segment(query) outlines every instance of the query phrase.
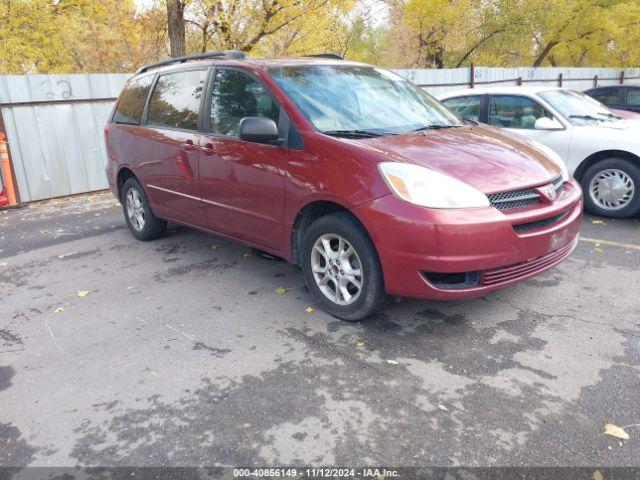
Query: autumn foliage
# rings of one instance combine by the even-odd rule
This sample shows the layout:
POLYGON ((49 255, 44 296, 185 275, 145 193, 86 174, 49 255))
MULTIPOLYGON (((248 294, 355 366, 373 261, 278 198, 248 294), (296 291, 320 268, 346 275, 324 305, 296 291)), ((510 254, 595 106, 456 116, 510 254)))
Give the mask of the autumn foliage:
POLYGON ((416 67, 439 68, 467 66, 470 62, 491 66, 640 66, 640 2, 634 0, 146 0, 0 0, 0 73, 71 72, 129 72, 146 63, 178 54, 224 49, 238 49, 257 56, 297 56, 310 53, 331 52, 356 60, 392 67, 416 67))

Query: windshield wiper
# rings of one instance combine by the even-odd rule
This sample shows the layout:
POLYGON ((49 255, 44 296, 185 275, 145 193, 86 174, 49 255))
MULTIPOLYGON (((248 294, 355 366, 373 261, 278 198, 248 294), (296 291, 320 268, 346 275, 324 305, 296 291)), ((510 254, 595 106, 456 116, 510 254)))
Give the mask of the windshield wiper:
POLYGON ((374 138, 379 137, 385 134, 367 130, 355 130, 333 130, 323 131, 322 133, 327 135, 340 137, 351 138, 374 138))
POLYGON ((453 125, 433 124, 429 124, 431 125, 426 125, 415 129, 410 131, 411 133, 416 132, 428 130, 436 130, 452 128, 457 128, 461 126, 462 125, 453 125))
POLYGON ((603 121, 601 118, 598 118, 591 115, 579 115, 573 114, 575 115, 570 115, 567 117, 572 118, 579 119, 592 120, 600 122, 603 121))
POLYGON ((623 118, 619 116, 612 113, 602 112, 600 113, 598 113, 598 115, 602 115, 607 117, 611 119, 614 119, 619 120, 623 118))

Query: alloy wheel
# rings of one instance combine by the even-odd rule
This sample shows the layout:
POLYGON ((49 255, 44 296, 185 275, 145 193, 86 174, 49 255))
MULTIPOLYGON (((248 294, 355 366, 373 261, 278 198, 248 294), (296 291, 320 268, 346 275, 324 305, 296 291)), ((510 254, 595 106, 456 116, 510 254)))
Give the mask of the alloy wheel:
POLYGON ((330 300, 336 304, 345 306, 353 304, 359 297, 362 291, 363 283, 363 271, 362 264, 354 247, 342 236, 335 234, 323 234, 315 242, 311 254, 311 267, 314 279, 321 292, 330 300))
POLYGON ((139 191, 135 188, 130 188, 126 197, 126 204, 127 214, 131 224, 136 231, 140 231, 144 228, 145 222, 145 214, 144 205, 139 191))

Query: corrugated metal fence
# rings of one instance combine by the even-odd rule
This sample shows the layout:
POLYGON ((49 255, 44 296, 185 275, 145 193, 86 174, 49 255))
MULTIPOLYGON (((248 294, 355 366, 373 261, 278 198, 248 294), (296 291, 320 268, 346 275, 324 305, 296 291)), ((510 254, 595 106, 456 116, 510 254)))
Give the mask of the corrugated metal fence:
POLYGON ((617 69, 611 68, 574 68, 568 67, 558 68, 554 67, 534 68, 527 67, 514 68, 472 67, 470 68, 444 69, 440 70, 432 69, 393 70, 397 73, 428 90, 431 94, 436 95, 450 91, 473 87, 479 87, 491 85, 510 86, 520 85, 539 86, 561 86, 581 91, 597 86, 613 85, 622 83, 629 84, 640 84, 640 68, 617 69))
MULTIPOLYGON (((114 101, 129 75, 125 74, 71 74, 56 75, 0 76, 0 131, 5 131, 8 138, 11 158, 20 200, 25 202, 103 189, 107 187, 104 169, 107 159, 104 148, 103 129, 114 101)), ((640 83, 640 68, 625 69, 591 68, 505 68, 476 67, 475 68, 394 70, 399 74, 422 86, 434 95, 452 90, 490 84, 509 85, 560 85, 579 90, 590 88, 595 85, 609 85, 621 83, 640 83)))
POLYGON ((50 75, 0 76, 0 106, 2 117, 0 128, 6 131, 12 165, 21 203, 102 189, 107 187, 104 171, 106 160, 103 138, 103 129, 115 98, 128 78, 127 74, 71 74, 67 75, 50 75))

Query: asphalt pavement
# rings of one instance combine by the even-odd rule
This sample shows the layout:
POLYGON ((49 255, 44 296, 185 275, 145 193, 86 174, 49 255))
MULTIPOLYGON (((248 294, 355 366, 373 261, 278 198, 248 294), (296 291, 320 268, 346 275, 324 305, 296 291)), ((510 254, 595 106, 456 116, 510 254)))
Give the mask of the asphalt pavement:
POLYGON ((579 246, 567 261, 540 276, 476 300, 450 303, 404 300, 389 307, 369 321, 349 325, 315 308, 298 269, 282 261, 266 258, 243 246, 175 225, 164 239, 146 243, 135 241, 126 228, 120 207, 107 192, 56 200, 0 213, 0 466, 56 466, 371 465, 418 466, 639 466, 640 452, 640 221, 586 217, 579 246), (631 438, 622 441, 602 433, 606 422, 625 428, 631 438))

